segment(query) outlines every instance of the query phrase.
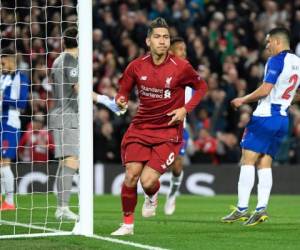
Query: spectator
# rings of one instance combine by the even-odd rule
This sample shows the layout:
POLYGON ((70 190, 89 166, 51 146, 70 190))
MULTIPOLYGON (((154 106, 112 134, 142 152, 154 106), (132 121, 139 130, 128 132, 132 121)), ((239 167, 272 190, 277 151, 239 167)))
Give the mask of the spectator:
POLYGON ((192 157, 192 161, 194 162, 209 163, 213 162, 212 163, 216 164, 218 163, 217 154, 217 139, 210 135, 209 131, 205 128, 201 128, 198 134, 198 138, 194 141, 194 145, 195 153, 192 157))
POLYGON ((114 130, 112 125, 110 122, 106 122, 100 127, 100 131, 94 131, 94 149, 95 147, 94 154, 94 161, 97 162, 115 162, 115 163, 120 161, 120 157, 119 150, 120 152, 119 144, 114 138, 114 130))
POLYGON ((54 144, 52 134, 50 134, 45 125, 45 115, 39 111, 38 113, 34 114, 32 118, 32 122, 29 123, 26 130, 21 137, 18 151, 19 155, 19 159, 24 162, 46 162, 51 159, 54 152, 54 144))

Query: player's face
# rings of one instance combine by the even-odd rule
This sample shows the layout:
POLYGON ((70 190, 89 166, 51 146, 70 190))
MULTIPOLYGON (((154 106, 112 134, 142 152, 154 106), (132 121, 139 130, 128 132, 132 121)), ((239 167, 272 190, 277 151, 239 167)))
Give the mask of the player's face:
POLYGON ((174 55, 183 59, 186 59, 187 52, 186 51, 186 44, 183 42, 177 42, 171 46, 170 50, 174 55))
POLYGON ((168 51, 170 46, 170 37, 168 29, 164 28, 154 28, 152 34, 146 40, 147 45, 151 48, 150 49, 151 53, 161 56, 167 54, 168 51))
POLYGON ((1 63, 2 71, 3 73, 7 73, 11 71, 15 71, 16 69, 15 57, 13 56, 5 56, 7 57, 2 57, 1 59, 1 63))
POLYGON ((277 52, 276 53, 277 39, 274 37, 270 37, 272 36, 267 35, 266 40, 266 49, 271 56, 276 54, 277 52))

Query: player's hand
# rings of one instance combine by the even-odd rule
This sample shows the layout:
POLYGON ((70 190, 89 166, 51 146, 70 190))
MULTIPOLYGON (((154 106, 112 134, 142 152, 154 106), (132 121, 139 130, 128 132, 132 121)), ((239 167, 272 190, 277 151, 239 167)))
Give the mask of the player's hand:
POLYGON ((244 98, 242 97, 238 97, 240 98, 236 98, 231 101, 231 106, 236 109, 243 105, 244 103, 244 98))
POLYGON ((78 95, 79 91, 79 84, 77 84, 79 83, 75 84, 73 88, 74 88, 75 91, 78 95))
POLYGON ((118 106, 120 109, 121 110, 126 110, 128 106, 126 99, 124 96, 119 96, 115 101, 118 106))
POLYGON ((177 124, 181 122, 185 119, 187 112, 185 108, 186 107, 181 107, 183 108, 176 109, 171 112, 170 112, 166 115, 171 116, 172 116, 172 118, 170 122, 169 121, 168 125, 177 124))

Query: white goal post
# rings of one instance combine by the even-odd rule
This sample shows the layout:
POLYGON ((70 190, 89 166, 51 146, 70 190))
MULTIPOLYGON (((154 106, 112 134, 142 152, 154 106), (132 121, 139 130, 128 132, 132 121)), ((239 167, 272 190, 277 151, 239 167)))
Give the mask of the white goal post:
POLYGON ((78 17, 79 39, 79 84, 80 88, 79 92, 80 134, 80 188, 79 203, 80 219, 78 227, 78 232, 79 234, 88 236, 93 235, 93 140, 92 142, 93 134, 93 112, 92 89, 93 76, 92 53, 92 0, 79 0, 78 7, 78 17))
MULTIPOLYGON (((79 178, 74 178, 73 183, 77 182, 78 190, 78 201, 75 193, 72 200, 74 211, 79 214, 79 222, 68 222, 55 220, 54 214, 56 207, 55 185, 54 180, 57 176, 52 167, 57 168, 58 160, 50 159, 43 165, 44 171, 38 169, 33 162, 24 162, 17 157, 16 162, 12 164, 12 170, 14 177, 15 192, 14 197, 15 211, 0 211, 0 239, 15 238, 23 238, 75 235, 94 236, 93 221, 93 111, 92 89, 93 85, 92 44, 92 0, 72 0, 68 1, 34 0, 23 1, 15 0, 0 0, 0 24, 1 28, 0 45, 1 52, 4 47, 4 40, 8 40, 8 44, 14 44, 16 50, 19 42, 22 38, 17 30, 28 25, 30 37, 26 37, 29 45, 29 52, 24 53, 24 57, 31 59, 26 68, 20 69, 27 73, 31 81, 29 102, 34 106, 33 81, 33 71, 41 69, 35 69, 32 62, 34 41, 39 40, 45 44, 45 51, 38 51, 35 55, 44 57, 46 72, 50 72, 51 69, 47 67, 47 60, 50 54, 58 53, 49 49, 47 43, 49 38, 54 40, 58 37, 47 37, 48 22, 58 24, 57 20, 47 19, 47 7, 60 14, 60 22, 61 35, 63 31, 63 23, 68 21, 63 20, 62 15, 64 8, 68 8, 77 13, 76 22, 70 21, 73 25, 77 24, 78 30, 78 41, 79 55, 78 60, 79 76, 79 90, 78 94, 79 122, 79 178), (46 26, 45 37, 34 35, 33 26, 37 23, 46 26), (39 23, 35 21, 31 22, 34 8, 39 10, 45 21, 39 23), (24 20, 17 15, 27 12, 30 20, 24 20), (36 182, 46 191, 36 191, 36 182), (5 32, 13 30, 7 38, 5 32), (67 4, 78 2, 76 7, 67 4), (25 5, 18 6, 19 1, 25 5), (59 1, 62 6, 56 6, 59 1), (26 176, 22 174, 27 169, 26 176), (3 12, 7 18, 2 17, 3 12), (15 19, 15 24, 10 20, 15 19), (20 183, 25 185, 20 188, 20 183), (27 167, 22 168, 24 163, 27 167)), ((26 120, 33 122, 34 116, 27 115, 26 120)), ((48 114, 41 115, 47 120, 48 114)), ((0 76, 4 74, 1 67, 0 76)), ((47 79, 49 73, 46 73, 45 79, 47 79)), ((49 133, 47 123, 46 132, 49 133)), ((45 101, 48 102, 48 93, 45 101)))

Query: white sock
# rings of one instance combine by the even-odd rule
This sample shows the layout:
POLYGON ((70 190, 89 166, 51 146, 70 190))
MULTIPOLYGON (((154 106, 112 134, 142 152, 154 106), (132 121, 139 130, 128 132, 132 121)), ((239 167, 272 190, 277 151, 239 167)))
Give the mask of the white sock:
POLYGON ((242 165, 240 171, 240 173, 238 185, 238 208, 244 208, 244 209, 248 208, 248 205, 252 189, 254 184, 255 178, 255 167, 252 165, 242 165))
POLYGON ((4 181, 5 180, 1 181, 1 195, 5 195, 5 189, 4 185, 4 181))
POLYGON ((5 166, 0 167, 1 177, 1 182, 3 183, 5 194, 6 194, 5 201, 10 204, 14 204, 14 176, 11 169, 10 165, 3 165, 5 166))
POLYGON ((184 174, 182 170, 179 176, 174 176, 172 173, 172 177, 170 183, 170 189, 168 194, 168 198, 170 198, 172 196, 176 195, 177 191, 178 192, 182 182, 183 178, 183 174, 184 174))
POLYGON ((258 169, 258 182, 259 180, 257 187, 258 202, 256 207, 259 211, 260 208, 265 208, 267 207, 273 182, 272 177, 272 170, 273 169, 269 168, 258 169))

